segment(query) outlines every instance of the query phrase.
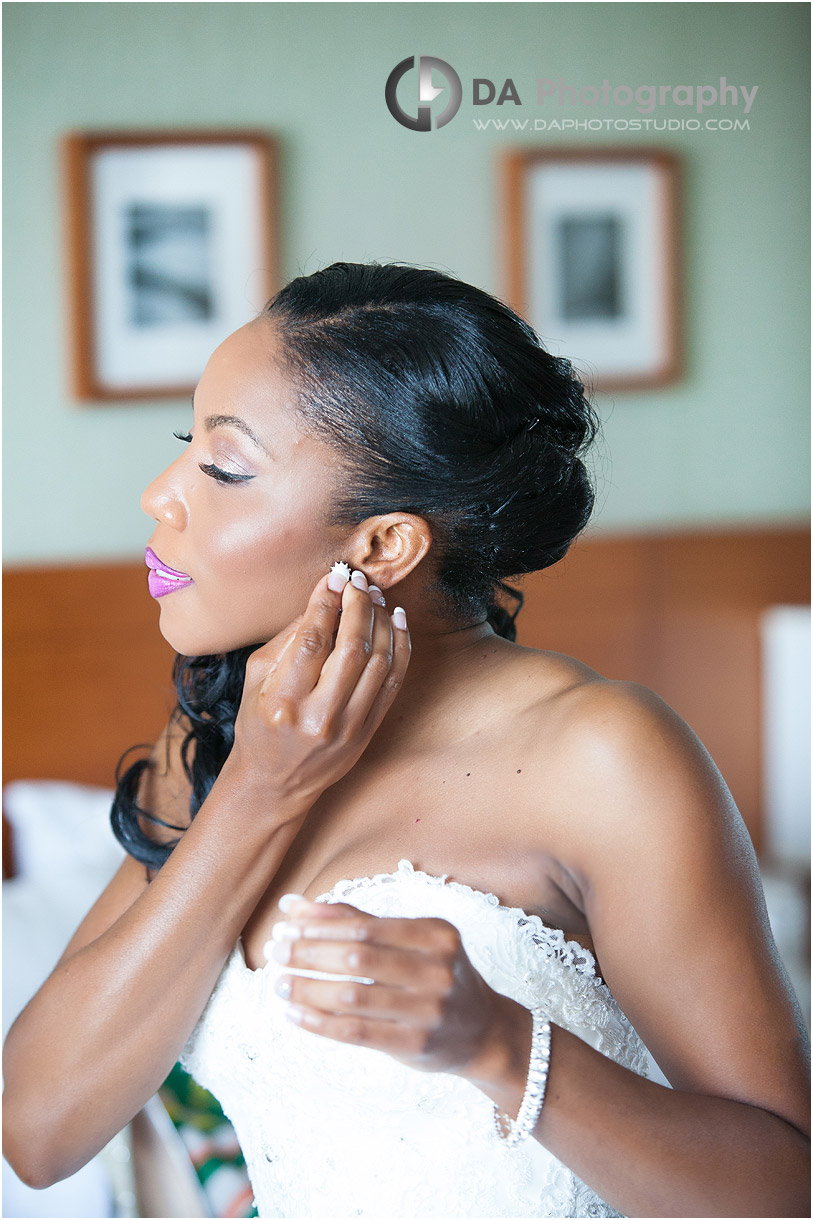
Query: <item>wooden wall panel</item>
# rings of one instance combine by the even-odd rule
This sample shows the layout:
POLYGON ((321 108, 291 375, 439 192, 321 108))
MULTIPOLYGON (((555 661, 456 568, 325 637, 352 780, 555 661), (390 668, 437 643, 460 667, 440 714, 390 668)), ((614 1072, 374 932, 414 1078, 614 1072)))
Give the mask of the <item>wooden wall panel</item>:
POLYGON ((4 575, 4 651, 3 690, 4 714, 3 779, 32 778, 62 779, 111 786, 118 757, 131 745, 155 740, 173 703, 171 676, 173 653, 157 629, 158 610, 147 591, 144 565, 126 564, 8 571, 4 575))
POLYGON ((645 546, 639 538, 619 538, 604 540, 581 539, 564 559, 548 571, 529 575, 517 583, 525 595, 525 603, 517 620, 518 642, 531 647, 552 649, 575 657, 611 678, 622 678, 648 670, 647 660, 650 641, 647 625, 653 598, 655 575, 653 564, 647 561, 645 546))

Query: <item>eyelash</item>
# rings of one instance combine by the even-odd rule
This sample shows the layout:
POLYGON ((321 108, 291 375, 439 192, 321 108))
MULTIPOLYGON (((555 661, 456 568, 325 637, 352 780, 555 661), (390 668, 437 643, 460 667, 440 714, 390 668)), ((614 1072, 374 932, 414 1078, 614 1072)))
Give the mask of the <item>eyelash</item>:
MULTIPOLYGON (((240 475, 226 471, 211 463, 199 463, 199 469, 210 477, 222 484, 230 485, 246 482, 252 479, 253 475, 240 475)), ((181 433, 176 431, 172 434, 178 439, 189 444, 193 439, 191 433, 181 433)))

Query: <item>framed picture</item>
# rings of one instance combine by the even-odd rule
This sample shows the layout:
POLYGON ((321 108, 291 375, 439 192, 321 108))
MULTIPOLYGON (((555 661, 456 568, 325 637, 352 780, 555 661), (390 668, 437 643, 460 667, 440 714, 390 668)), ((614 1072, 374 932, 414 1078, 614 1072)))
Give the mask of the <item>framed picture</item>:
POLYGON ((509 303, 529 321, 550 351, 570 359, 596 389, 642 389, 668 385, 681 375, 678 225, 678 161, 672 153, 658 150, 552 149, 513 150, 505 156, 502 168, 503 203, 507 222, 505 233, 505 294, 509 303))
POLYGON ((79 398, 90 401, 190 396, 211 352, 228 334, 252 318, 278 288, 278 231, 275 145, 268 135, 250 131, 210 131, 158 132, 72 133, 62 142, 66 175, 73 388, 79 398))

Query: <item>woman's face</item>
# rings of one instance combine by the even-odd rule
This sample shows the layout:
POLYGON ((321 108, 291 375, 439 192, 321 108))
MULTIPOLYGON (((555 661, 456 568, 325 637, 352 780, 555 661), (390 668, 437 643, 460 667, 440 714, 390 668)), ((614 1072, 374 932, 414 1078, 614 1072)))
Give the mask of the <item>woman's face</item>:
POLYGON ((341 554, 348 531, 327 525, 340 474, 336 453, 322 442, 308 436, 298 427, 294 390, 275 359, 278 343, 273 324, 265 318, 248 324, 226 339, 210 358, 195 393, 192 438, 178 457, 143 493, 142 509, 158 523, 148 544, 149 588, 160 604, 160 631, 176 651, 189 656, 217 653, 269 640, 303 611, 315 584, 341 554))

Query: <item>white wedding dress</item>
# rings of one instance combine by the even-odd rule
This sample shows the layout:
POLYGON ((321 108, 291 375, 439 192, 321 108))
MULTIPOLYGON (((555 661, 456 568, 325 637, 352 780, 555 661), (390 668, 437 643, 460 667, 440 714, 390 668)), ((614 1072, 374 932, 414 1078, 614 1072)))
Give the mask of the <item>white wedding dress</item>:
MULTIPOLYGON (((182 1054, 182 1066, 217 1098, 233 1124, 244 1153, 260 1217, 337 1218, 342 1217, 598 1217, 619 1215, 533 1138, 508 1149, 495 1131, 492 1100, 461 1076, 413 1070, 380 1051, 331 1040, 295 1025, 284 1014, 284 1002, 272 991, 275 979, 291 969, 271 962, 263 969, 249 970, 238 941, 182 1054)), ((596 972, 589 951, 520 909, 501 906, 496 896, 416 870, 402 859, 396 872, 340 882, 317 901, 345 902, 377 916, 442 917, 458 927, 468 958, 492 988, 528 1007, 544 1004, 552 1021, 638 1074, 647 1074, 647 1049, 596 972)))

